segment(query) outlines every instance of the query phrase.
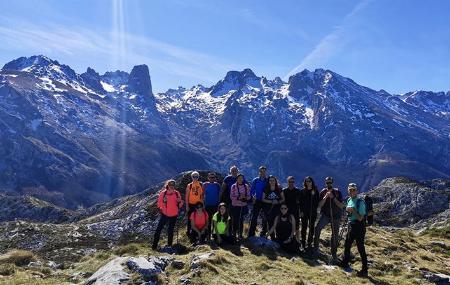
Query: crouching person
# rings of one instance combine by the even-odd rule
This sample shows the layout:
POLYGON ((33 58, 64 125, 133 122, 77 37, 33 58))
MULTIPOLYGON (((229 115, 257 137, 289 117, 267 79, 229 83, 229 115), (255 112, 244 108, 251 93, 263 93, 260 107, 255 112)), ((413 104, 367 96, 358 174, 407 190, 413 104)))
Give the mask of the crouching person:
POLYGON ((294 254, 299 252, 298 245, 297 241, 295 237, 296 228, 295 223, 295 218, 292 214, 288 214, 288 207, 285 203, 280 206, 280 213, 275 217, 274 223, 272 227, 267 234, 267 236, 272 236, 272 238, 275 233, 275 240, 280 246, 283 250, 289 253, 294 254))
POLYGON ((160 217, 157 228, 154 235, 153 240, 152 249, 155 250, 157 249, 160 237, 161 232, 164 227, 167 222, 168 224, 167 234, 168 238, 167 245, 172 247, 173 238, 173 234, 176 221, 178 216, 179 210, 183 205, 181 198, 181 194, 175 189, 175 180, 168 180, 160 193, 158 198, 157 205, 160 211, 160 217))
POLYGON ((357 187, 355 183, 350 183, 348 186, 348 191, 349 197, 347 201, 346 208, 348 215, 348 230, 347 235, 345 240, 344 251, 344 257, 342 263, 342 267, 349 268, 350 254, 350 250, 354 240, 356 242, 357 248, 361 258, 362 264, 362 269, 356 273, 360 277, 368 277, 368 266, 367 257, 364 244, 365 240, 366 224, 365 226, 366 207, 364 199, 357 196, 358 192, 357 187))
POLYGON ((202 202, 199 202, 195 204, 195 211, 191 213, 190 219, 191 227, 191 231, 190 238, 191 242, 195 245, 199 244, 203 244, 207 235, 208 229, 208 221, 209 219, 208 214, 204 208, 202 202))
POLYGON ((233 244, 234 241, 230 233, 231 229, 230 230, 231 224, 231 218, 228 212, 227 207, 225 203, 220 203, 217 211, 214 215, 212 219, 212 231, 214 240, 217 245, 221 245, 226 243, 229 244, 233 244))

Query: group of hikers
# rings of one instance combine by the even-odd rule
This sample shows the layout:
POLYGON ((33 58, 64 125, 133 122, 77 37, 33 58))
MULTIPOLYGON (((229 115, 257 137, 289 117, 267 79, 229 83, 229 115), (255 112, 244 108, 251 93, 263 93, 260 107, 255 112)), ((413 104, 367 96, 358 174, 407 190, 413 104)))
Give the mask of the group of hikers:
POLYGON ((362 269, 356 273, 364 278, 368 273, 367 257, 364 243, 367 217, 372 215, 371 206, 367 207, 364 199, 358 196, 358 189, 355 183, 348 184, 348 198, 345 202, 341 192, 333 186, 333 177, 326 177, 325 182, 326 187, 319 191, 312 177, 308 176, 303 180, 302 189, 296 188, 294 176, 287 177, 287 187, 282 189, 276 177, 267 174, 267 167, 259 166, 259 176, 253 179, 250 186, 236 166, 231 166, 229 175, 224 178, 222 185, 217 182, 215 173, 208 173, 208 182, 199 182, 200 174, 196 171, 191 173, 192 182, 187 185, 184 199, 175 188, 175 180, 168 180, 159 195, 157 204, 160 211, 160 218, 154 235, 152 248, 157 249, 162 229, 168 222, 168 246, 172 246, 175 225, 181 210, 185 209, 187 216, 187 235, 193 244, 201 244, 212 239, 217 245, 232 244, 243 240, 244 220, 251 206, 251 214, 248 238, 255 236, 259 216, 262 222, 260 236, 269 238, 279 244, 282 249, 290 253, 304 252, 316 258, 319 253, 319 241, 322 229, 331 223, 331 263, 339 264, 348 270, 350 259, 350 248, 355 240, 362 262, 362 269), (344 245, 344 256, 341 262, 338 261, 337 254, 341 218, 345 211, 347 215, 347 232, 344 245))

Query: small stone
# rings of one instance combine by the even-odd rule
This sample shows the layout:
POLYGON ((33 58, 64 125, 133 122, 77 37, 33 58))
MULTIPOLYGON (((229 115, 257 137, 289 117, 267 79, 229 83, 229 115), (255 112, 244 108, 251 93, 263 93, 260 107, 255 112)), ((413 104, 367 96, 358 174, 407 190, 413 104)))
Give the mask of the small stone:
POLYGON ((187 285, 191 283, 191 277, 187 276, 181 276, 179 279, 181 285, 187 285))
POLYGON ((174 260, 173 262, 172 260, 171 266, 176 269, 183 269, 185 264, 184 263, 184 262, 178 260, 174 260))
POLYGON ((202 262, 212 258, 214 256, 215 256, 214 252, 208 252, 210 253, 206 253, 199 255, 194 255, 191 262, 191 269, 196 269, 200 267, 202 262))

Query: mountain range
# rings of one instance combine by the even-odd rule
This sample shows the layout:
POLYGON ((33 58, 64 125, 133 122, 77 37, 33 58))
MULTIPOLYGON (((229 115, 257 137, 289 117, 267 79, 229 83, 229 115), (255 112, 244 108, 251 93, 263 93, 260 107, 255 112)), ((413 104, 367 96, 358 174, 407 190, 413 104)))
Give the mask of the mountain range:
POLYGON ((149 70, 146 65, 135 66, 130 73, 121 71, 109 72, 101 75, 91 68, 79 75, 68 66, 44 56, 20 57, 8 63, 0 70, 0 190, 10 195, 28 194, 65 208, 85 207, 126 195, 140 192, 148 186, 188 169, 212 169, 224 173, 235 163, 249 179, 257 175, 258 166, 263 164, 284 183, 287 175, 297 176, 298 184, 305 175, 312 175, 322 187, 324 176, 333 176, 337 186, 344 187, 349 182, 357 182, 363 191, 369 190, 386 177, 405 176, 420 180, 450 177, 450 92, 437 92, 416 91, 398 95, 361 86, 352 80, 329 70, 303 71, 292 76, 285 82, 280 78, 270 79, 258 76, 250 69, 228 72, 225 77, 210 87, 198 85, 188 89, 181 87, 157 94, 153 93, 149 70))

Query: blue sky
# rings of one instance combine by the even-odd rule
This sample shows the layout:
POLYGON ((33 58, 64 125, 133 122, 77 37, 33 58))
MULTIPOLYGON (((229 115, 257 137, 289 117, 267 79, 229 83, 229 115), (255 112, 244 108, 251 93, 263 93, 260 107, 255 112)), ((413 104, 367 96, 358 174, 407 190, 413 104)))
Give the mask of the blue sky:
POLYGON ((394 0, 288 1, 219 1, 167 0, 163 1, 115 0, 51 0, 31 1, 0 1, 0 65, 20 56, 43 54, 69 65, 79 73, 84 72, 89 65, 100 73, 118 69, 130 71, 133 65, 146 63, 150 68, 154 91, 159 92, 179 86, 190 87, 198 83, 209 86, 219 80, 230 70, 241 70, 249 66, 257 75, 273 78, 279 76, 286 79, 292 74, 305 69, 325 68, 351 78, 361 84, 377 90, 384 89, 393 94, 416 90, 448 91, 450 87, 450 0, 423 1, 394 0))

